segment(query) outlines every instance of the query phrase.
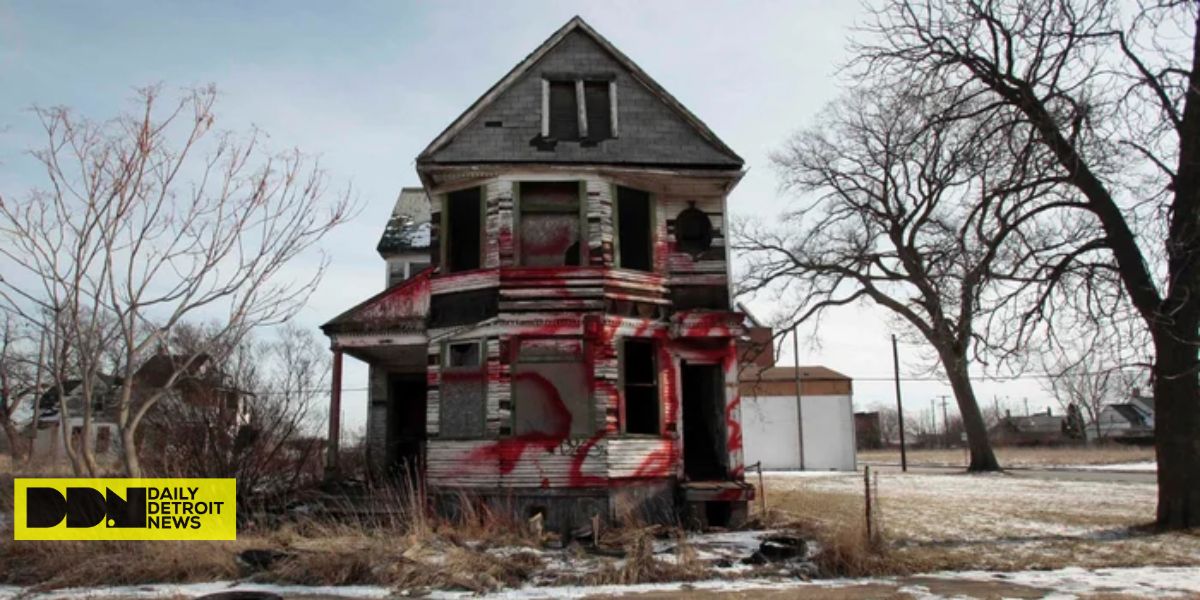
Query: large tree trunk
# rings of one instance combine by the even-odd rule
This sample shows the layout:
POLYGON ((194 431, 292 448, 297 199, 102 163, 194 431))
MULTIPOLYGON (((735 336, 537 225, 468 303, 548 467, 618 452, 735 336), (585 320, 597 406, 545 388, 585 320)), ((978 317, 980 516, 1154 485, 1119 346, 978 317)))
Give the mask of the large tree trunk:
POLYGON ((22 453, 24 441, 20 435, 15 425, 7 416, 3 416, 3 429, 8 440, 12 459, 14 463, 27 455, 22 453))
POLYGON ((1196 372, 1197 360, 1197 347, 1189 341, 1196 336, 1196 322, 1184 323, 1177 322, 1159 327, 1177 330, 1156 337, 1156 360, 1154 371, 1155 424, 1155 444, 1157 463, 1158 496, 1157 525, 1165 529, 1180 529, 1200 526, 1200 437, 1196 432, 1200 431, 1200 383, 1196 372))
POLYGON ((967 471, 978 472, 1001 471, 1000 466, 991 447, 986 425, 979 407, 970 379, 968 368, 968 362, 964 356, 957 355, 952 351, 940 352, 943 366, 950 382, 960 414, 962 418, 970 453, 970 463, 967 471))

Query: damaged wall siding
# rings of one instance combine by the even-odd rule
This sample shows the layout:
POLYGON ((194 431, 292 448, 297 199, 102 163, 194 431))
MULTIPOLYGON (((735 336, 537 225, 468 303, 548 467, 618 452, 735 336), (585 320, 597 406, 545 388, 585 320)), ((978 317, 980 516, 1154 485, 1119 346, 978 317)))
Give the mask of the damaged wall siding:
MULTIPOLYGON (((725 377, 723 426, 730 477, 740 480, 743 468, 736 347, 732 339, 738 322, 727 313, 677 313, 669 321, 654 307, 669 307, 672 287, 727 286, 721 196, 651 194, 652 210, 653 273, 614 268, 616 247, 613 199, 617 184, 594 174, 566 180, 582 183, 578 238, 586 246, 584 266, 513 268, 521 263, 520 184, 537 178, 513 173, 482 184, 485 239, 479 270, 437 274, 429 283, 434 316, 444 299, 457 294, 497 290, 499 313, 479 321, 441 327, 434 321, 428 331, 425 477, 432 486, 486 488, 490 487, 581 488, 609 486, 612 480, 646 481, 682 475, 682 445, 679 392, 681 360, 721 365, 725 377), (659 366, 657 391, 661 405, 660 436, 625 437, 621 433, 621 368, 617 351, 624 336, 654 340, 659 366), (677 213, 692 207, 707 213, 714 229, 711 248, 697 255, 676 251, 673 228, 677 213), (447 343, 483 340, 482 364, 475 370, 446 369, 443 354, 447 343), (573 348, 574 360, 539 363, 522 352, 525 345, 551 349, 556 345, 573 348)), ((433 194, 433 249, 438 247, 442 194, 433 194)))

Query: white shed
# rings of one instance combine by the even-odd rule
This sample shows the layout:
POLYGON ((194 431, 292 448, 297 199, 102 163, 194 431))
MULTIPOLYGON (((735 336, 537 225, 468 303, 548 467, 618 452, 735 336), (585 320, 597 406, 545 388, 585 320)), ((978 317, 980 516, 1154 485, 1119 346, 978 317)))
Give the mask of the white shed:
POLYGON ((741 379, 741 409, 745 464, 749 466, 760 461, 764 470, 829 470, 854 471, 857 467, 851 379, 833 370, 818 366, 800 366, 800 397, 798 402, 796 391, 796 369, 792 367, 751 368, 744 370, 741 379))

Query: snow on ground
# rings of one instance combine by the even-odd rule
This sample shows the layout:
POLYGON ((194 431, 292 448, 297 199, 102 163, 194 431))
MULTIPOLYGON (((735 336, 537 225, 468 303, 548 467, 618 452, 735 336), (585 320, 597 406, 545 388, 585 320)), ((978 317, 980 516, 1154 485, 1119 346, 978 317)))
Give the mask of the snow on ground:
POLYGON ((1113 471, 1138 472, 1157 472, 1157 461, 1145 461, 1143 462, 1117 463, 1112 464, 1068 465, 1054 466, 1049 468, 1076 470, 1113 471))
MULTIPOLYGON (((714 580, 689 583, 596 586, 530 587, 499 592, 486 597, 502 600, 580 599, 599 595, 618 596, 657 592, 688 592, 693 590, 739 593, 755 590, 775 590, 794 591, 797 596, 820 597, 823 590, 882 585, 916 597, 931 600, 947 597, 938 592, 935 582, 986 582, 994 585, 1031 588, 1053 592, 1047 597, 1066 599, 1095 594, 1123 594, 1135 597, 1184 597, 1200 594, 1200 570, 1180 567, 1143 567, 1089 570, 1072 568, 1047 571, 1022 571, 1006 573, 978 571, 933 573, 908 577, 831 579, 809 581, 764 579, 714 580)), ((147 600, 168 597, 192 598, 221 591, 267 591, 290 597, 316 596, 352 599, 389 597, 394 591, 376 586, 316 587, 214 582, 198 584, 132 586, 100 589, 76 588, 47 593, 21 596, 22 589, 0 587, 0 600, 44 600, 93 599, 147 600)), ((456 600, 474 597, 470 592, 435 592, 426 597, 441 600, 456 600)), ((961 590, 948 597, 965 597, 961 590)))
MULTIPOLYGON (((931 474, 880 472, 876 491, 878 520, 891 549, 931 570, 956 569, 1014 570, 1074 566, 1094 568, 1165 564, 1200 564, 1200 537, 1176 533, 1156 534, 1141 528, 1154 520, 1157 495, 1154 483, 1134 482, 1055 480, 1000 474, 931 474)), ((832 526, 862 521, 864 485, 861 473, 812 478, 772 476, 766 481, 768 507, 832 526)))

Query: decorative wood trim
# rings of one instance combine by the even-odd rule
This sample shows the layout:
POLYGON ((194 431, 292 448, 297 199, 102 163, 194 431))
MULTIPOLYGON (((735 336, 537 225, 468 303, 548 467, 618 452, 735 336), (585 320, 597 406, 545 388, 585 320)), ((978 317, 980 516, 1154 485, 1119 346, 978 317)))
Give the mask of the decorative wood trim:
POLYGON ((575 89, 579 135, 579 139, 588 139, 587 109, 586 106, 584 81, 581 79, 575 79, 575 89))
POLYGON ((541 100, 541 137, 548 138, 550 134, 550 80, 543 78, 541 82, 542 97, 541 100))
POLYGON ((610 117, 611 129, 611 137, 615 138, 619 137, 618 116, 617 84, 615 80, 609 80, 610 117))

